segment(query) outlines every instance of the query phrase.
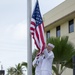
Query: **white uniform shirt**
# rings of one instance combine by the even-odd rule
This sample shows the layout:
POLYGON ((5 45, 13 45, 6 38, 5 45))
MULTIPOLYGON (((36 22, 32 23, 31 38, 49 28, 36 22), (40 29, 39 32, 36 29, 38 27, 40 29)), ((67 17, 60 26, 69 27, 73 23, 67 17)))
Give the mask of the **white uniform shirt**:
POLYGON ((49 54, 46 48, 44 51, 45 58, 43 60, 41 68, 41 71, 49 71, 51 74, 52 70, 52 64, 54 57, 54 55, 52 51, 49 52, 49 54))
POLYGON ((35 72, 41 71, 41 67, 43 59, 43 56, 39 56, 38 60, 37 57, 35 58, 33 62, 33 66, 35 67, 35 72))

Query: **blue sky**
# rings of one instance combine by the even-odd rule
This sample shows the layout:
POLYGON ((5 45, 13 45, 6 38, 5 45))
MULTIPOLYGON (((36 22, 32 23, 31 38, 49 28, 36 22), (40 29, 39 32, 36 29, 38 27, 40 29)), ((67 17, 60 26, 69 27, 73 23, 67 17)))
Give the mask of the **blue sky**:
MULTIPOLYGON (((5 68, 5 70, 11 66, 16 66, 14 65, 23 61, 27 61, 27 0, 0 0, 0 62, 1 60, 0 66, 2 63, 4 70, 5 68)), ((65 0, 39 0, 40 9, 42 14, 42 15, 46 13, 47 12, 52 9, 59 4, 65 0)), ((32 0, 32 11, 34 7, 34 4, 36 1, 37 0, 32 0)))

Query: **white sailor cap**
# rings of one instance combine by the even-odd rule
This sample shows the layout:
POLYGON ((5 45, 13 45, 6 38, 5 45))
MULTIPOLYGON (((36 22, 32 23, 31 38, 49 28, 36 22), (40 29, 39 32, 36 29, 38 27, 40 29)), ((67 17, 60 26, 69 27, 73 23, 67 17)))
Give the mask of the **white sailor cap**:
POLYGON ((48 43, 48 47, 49 46, 53 48, 56 46, 52 45, 54 44, 48 43))

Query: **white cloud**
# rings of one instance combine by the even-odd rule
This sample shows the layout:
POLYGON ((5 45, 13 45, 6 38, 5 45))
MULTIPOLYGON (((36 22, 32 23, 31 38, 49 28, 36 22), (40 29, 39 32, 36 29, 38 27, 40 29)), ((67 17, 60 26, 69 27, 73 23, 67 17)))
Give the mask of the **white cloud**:
POLYGON ((0 0, 0 25, 9 25, 16 24, 20 22, 21 22, 26 19, 27 11, 27 5, 26 0, 0 0))
MULTIPOLYGON (((22 40, 26 39, 27 31, 27 24, 24 22, 14 25, 9 25, 6 27, 0 27, 0 32, 1 38, 0 36, 1 40, 3 39, 5 39, 11 40, 9 39, 16 40, 22 40)), ((6 41, 7 41, 8 40, 6 40, 6 41)))
POLYGON ((27 61, 27 35, 26 37, 27 33, 27 26, 25 21, 23 21, 20 23, 15 25, 11 24, 13 25, 8 25, 4 27, 2 26, 0 26, 0 36, 1 34, 0 41, 0 59, 1 63, 4 67, 5 71, 8 67, 13 66, 14 66, 14 65, 19 63, 23 61, 27 61))
POLYGON ((19 24, 14 27, 16 28, 13 28, 13 35, 12 35, 14 39, 19 40, 21 40, 26 39, 27 31, 27 25, 26 25, 22 23, 19 24))
POLYGON ((1 0, 0 3, 0 59, 1 63, 0 64, 1 64, 3 65, 5 70, 9 67, 11 66, 15 66, 15 64, 17 64, 23 61, 27 61, 27 29, 26 25, 27 26, 26 22, 27 8, 27 4, 26 0, 1 0))

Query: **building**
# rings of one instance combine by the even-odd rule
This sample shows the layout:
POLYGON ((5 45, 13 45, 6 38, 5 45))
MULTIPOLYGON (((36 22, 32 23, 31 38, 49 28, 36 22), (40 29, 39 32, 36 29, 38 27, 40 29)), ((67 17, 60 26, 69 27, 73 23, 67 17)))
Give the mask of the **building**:
MULTIPOLYGON (((58 37, 61 36, 59 37, 64 36, 69 36, 69 42, 70 40, 73 44, 74 43, 75 46, 75 0, 65 0, 64 2, 57 6, 56 7, 45 14, 44 15, 43 17, 45 30, 45 35, 46 39, 52 36, 57 37, 58 37)), ((66 69, 64 73, 61 75, 73 75, 73 70, 71 69, 66 69)))

